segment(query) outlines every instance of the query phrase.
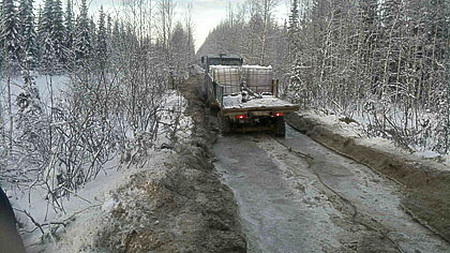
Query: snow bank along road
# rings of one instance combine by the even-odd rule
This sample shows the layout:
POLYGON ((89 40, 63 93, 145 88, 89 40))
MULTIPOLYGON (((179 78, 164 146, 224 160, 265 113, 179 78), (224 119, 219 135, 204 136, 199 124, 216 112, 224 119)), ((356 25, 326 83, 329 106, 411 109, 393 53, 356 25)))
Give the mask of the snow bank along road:
POLYGON ((413 253, 428 252, 450 252, 450 245, 432 232, 418 223, 406 212, 402 209, 400 202, 403 197, 401 186, 394 182, 380 176, 369 168, 337 154, 320 145, 308 137, 288 127, 287 137, 283 139, 276 138, 263 134, 220 136, 213 148, 217 160, 215 164, 223 180, 233 191, 238 204, 243 229, 247 237, 249 252, 409 252, 413 253))

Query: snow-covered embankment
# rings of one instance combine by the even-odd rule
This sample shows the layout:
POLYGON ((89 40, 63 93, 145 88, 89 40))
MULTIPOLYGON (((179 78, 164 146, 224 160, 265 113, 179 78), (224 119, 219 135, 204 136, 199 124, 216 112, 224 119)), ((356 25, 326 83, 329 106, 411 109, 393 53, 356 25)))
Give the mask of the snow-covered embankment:
POLYGON ((426 159, 402 150, 386 140, 362 138, 355 128, 337 119, 332 120, 328 117, 319 116, 312 112, 299 112, 287 115, 287 122, 292 126, 327 147, 341 154, 366 165, 374 170, 404 186, 406 195, 402 202, 405 209, 424 225, 442 236, 445 240, 450 241, 450 201, 450 168, 444 164, 431 159, 426 159))
MULTIPOLYGON (((183 95, 189 99, 189 105, 186 100, 180 104, 188 110, 183 110, 183 117, 176 119, 181 123, 175 137, 176 141, 172 145, 165 142, 166 138, 161 138, 157 143, 156 147, 148 151, 137 164, 122 164, 120 173, 87 186, 85 190, 89 192, 87 208, 76 207, 61 218, 66 221, 65 227, 59 226, 58 230, 53 232, 44 245, 36 244, 29 248, 36 252, 193 252, 246 252, 246 242, 241 232, 237 216, 237 208, 231 191, 219 181, 213 167, 209 147, 210 137, 205 124, 206 118, 200 102, 196 97, 195 86, 196 78, 189 78, 185 84, 183 95), (96 191, 89 191, 89 186, 96 191)), ((83 190, 78 193, 83 196, 83 190)))

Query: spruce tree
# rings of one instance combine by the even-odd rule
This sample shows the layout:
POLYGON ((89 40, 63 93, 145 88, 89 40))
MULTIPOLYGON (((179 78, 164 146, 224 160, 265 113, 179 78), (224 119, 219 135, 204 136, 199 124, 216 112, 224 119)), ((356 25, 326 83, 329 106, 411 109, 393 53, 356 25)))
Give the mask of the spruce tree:
POLYGON ((111 57, 112 50, 113 44, 112 46, 113 34, 113 20, 111 16, 109 15, 107 15, 107 19, 106 34, 107 49, 109 57, 111 57))
POLYGON ((73 57, 73 51, 74 29, 74 16, 73 11, 72 0, 68 0, 67 3, 65 15, 65 34, 64 45, 66 48, 68 52, 69 62, 73 57))
POLYGON ((86 0, 81 0, 80 14, 77 18, 76 27, 76 36, 74 40, 74 50, 75 56, 77 63, 82 66, 86 65, 88 61, 91 56, 92 48, 90 34, 90 27, 88 15, 88 9, 86 4, 86 0))
POLYGON ((95 52, 94 51, 96 47, 95 42, 96 44, 97 34, 96 36, 97 30, 96 25, 93 15, 89 20, 89 36, 91 44, 92 51, 91 54, 92 52, 91 58, 94 54, 95 56, 95 52))
POLYGON ((53 4, 53 0, 46 0, 43 9, 41 13, 38 31, 39 37, 39 44, 40 46, 39 51, 41 67, 42 72, 47 73, 52 73, 55 69, 54 63, 56 58, 53 39, 52 33, 53 23, 52 25, 53 20, 52 11, 53 4))
POLYGON ((291 12, 289 16, 289 26, 288 28, 291 33, 295 32, 299 27, 299 19, 298 0, 293 0, 291 6, 291 12))
POLYGON ((18 14, 19 26, 19 32, 21 35, 21 41, 19 45, 20 46, 18 55, 23 68, 27 70, 31 70, 36 63, 37 59, 37 45, 36 41, 37 37, 35 29, 34 21, 33 6, 33 0, 21 0, 20 2, 18 14))
POLYGON ((61 70, 67 61, 68 56, 67 55, 67 51, 65 47, 65 28, 63 22, 64 22, 63 17, 64 13, 63 15, 61 0, 52 0, 52 6, 51 10, 52 14, 51 33, 53 45, 55 56, 55 64, 57 70, 61 70))
POLYGON ((116 19, 114 22, 113 28, 112 31, 111 40, 110 45, 111 43, 111 58, 113 62, 118 59, 119 56, 121 51, 121 26, 120 22, 116 19))
POLYGON ((42 17, 43 9, 41 5, 39 5, 37 9, 37 13, 36 24, 37 27, 36 28, 37 37, 38 41, 40 41, 40 37, 38 36, 40 36, 39 32, 42 25, 42 17))
POLYGON ((18 59, 18 52, 17 48, 20 43, 19 24, 15 6, 13 0, 3 0, 2 9, 0 36, 0 40, 2 41, 2 53, 6 62, 9 66, 16 64, 18 59))
POLYGON ((108 53, 107 38, 107 33, 105 21, 105 15, 103 11, 103 7, 101 7, 99 13, 99 18, 97 32, 96 45, 95 43, 96 49, 96 56, 100 66, 100 68, 104 69, 106 62, 108 53))
POLYGON ((111 39, 113 27, 113 21, 111 16, 109 15, 107 15, 107 24, 106 28, 107 38, 108 40, 112 40, 111 39))

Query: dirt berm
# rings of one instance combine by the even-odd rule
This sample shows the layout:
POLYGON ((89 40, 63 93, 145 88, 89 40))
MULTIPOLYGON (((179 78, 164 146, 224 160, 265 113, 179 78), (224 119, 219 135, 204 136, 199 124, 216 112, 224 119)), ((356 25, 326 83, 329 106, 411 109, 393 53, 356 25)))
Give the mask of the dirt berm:
POLYGON ((117 207, 111 215, 109 227, 113 228, 101 232, 97 241, 98 247, 111 252, 246 252, 246 241, 239 224, 237 210, 232 191, 220 182, 212 164, 212 157, 209 150, 210 141, 213 137, 208 129, 207 118, 203 107, 203 102, 199 100, 195 88, 200 77, 190 77, 182 86, 182 93, 188 99, 189 103, 186 113, 194 119, 193 132, 190 139, 181 141, 174 145, 170 161, 166 163, 158 178, 149 174, 154 172, 144 172, 133 175, 130 183, 117 192, 121 206, 117 207))
POLYGON ((366 165, 404 186, 406 196, 402 201, 403 208, 422 224, 428 227, 447 241, 450 242, 450 171, 443 164, 436 162, 418 158, 399 152, 384 150, 381 148, 370 146, 359 138, 352 136, 347 136, 336 129, 336 126, 332 126, 318 120, 307 113, 292 113, 286 116, 286 121, 293 127, 309 136, 316 141, 333 150, 341 154, 366 165))

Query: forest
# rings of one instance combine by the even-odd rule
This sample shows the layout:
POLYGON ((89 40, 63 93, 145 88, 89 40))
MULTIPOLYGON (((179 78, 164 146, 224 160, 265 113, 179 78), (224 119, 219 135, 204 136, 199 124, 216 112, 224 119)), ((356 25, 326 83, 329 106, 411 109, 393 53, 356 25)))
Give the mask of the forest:
MULTIPOLYGON (((134 151, 132 159, 145 154, 162 130, 162 107, 165 91, 178 85, 189 73, 189 68, 194 58, 193 27, 190 17, 191 7, 187 6, 183 22, 174 20, 175 2, 170 0, 122 1, 118 11, 107 13, 102 9, 90 11, 85 0, 80 1, 77 6, 70 0, 63 7, 61 0, 45 0, 43 7, 33 6, 33 0, 3 0, 1 4, 0 55, 1 64, 0 85, 0 181, 12 183, 23 189, 42 188, 47 192, 47 199, 56 212, 64 210, 61 197, 73 194, 87 182, 95 178, 103 169, 104 164, 116 157, 134 151)), ((163 129, 176 129, 178 126, 170 126, 163 129)))
POLYGON ((282 81, 286 98, 301 104, 303 108, 319 111, 329 115, 336 115, 346 122, 356 124, 369 137, 381 137, 393 140, 396 144, 409 151, 430 151, 441 155, 450 153, 450 65, 449 40, 450 2, 442 0, 425 1, 415 0, 361 0, 357 1, 341 0, 292 0, 290 14, 282 25, 274 19, 275 6, 281 1, 273 0, 252 0, 238 6, 230 8, 228 16, 220 25, 213 30, 200 50, 201 54, 217 51, 242 55, 248 64, 270 64, 277 70, 278 78, 282 81))

